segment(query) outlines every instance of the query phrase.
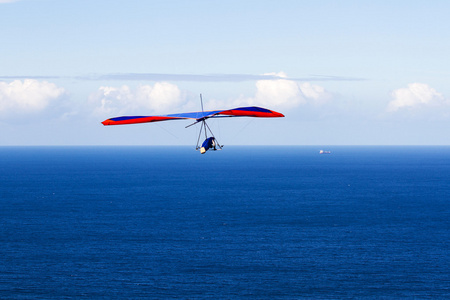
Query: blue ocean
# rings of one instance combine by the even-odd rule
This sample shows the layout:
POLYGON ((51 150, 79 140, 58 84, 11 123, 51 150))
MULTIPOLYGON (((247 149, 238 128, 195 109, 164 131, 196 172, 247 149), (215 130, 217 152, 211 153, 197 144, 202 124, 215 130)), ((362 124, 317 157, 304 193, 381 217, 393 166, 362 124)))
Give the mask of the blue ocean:
POLYGON ((227 145, 223 151, 209 152, 203 155, 189 147, 0 147, 0 299, 300 299, 391 299, 395 298, 440 299, 450 298, 450 147, 397 147, 335 146, 324 148, 332 154, 319 154, 320 147, 306 146, 240 147, 227 145))

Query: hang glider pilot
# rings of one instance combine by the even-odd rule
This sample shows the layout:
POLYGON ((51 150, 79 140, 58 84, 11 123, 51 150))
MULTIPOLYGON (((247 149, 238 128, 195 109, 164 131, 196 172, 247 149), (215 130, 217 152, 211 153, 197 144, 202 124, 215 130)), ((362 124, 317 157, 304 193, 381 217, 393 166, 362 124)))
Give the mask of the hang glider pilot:
POLYGON ((216 142, 214 137, 208 137, 203 143, 200 149, 200 153, 203 154, 210 149, 217 150, 216 147, 216 142))

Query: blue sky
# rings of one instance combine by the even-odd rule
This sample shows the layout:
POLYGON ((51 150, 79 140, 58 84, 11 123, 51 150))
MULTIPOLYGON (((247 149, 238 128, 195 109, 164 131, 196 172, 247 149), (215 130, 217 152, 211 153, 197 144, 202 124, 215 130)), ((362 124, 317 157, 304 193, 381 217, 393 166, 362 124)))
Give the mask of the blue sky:
POLYGON ((223 144, 263 145, 268 144, 295 145, 449 145, 448 128, 450 124, 450 21, 448 17, 450 2, 446 1, 183 1, 142 1, 0 0, 0 124, 2 131, 0 145, 195 145, 197 134, 196 128, 184 129, 188 122, 180 121, 124 126, 103 126, 99 123, 107 118, 123 115, 148 115, 200 110, 199 93, 203 94, 205 109, 223 109, 237 106, 258 105, 284 113, 285 119, 260 119, 240 118, 210 121, 213 129, 223 144))

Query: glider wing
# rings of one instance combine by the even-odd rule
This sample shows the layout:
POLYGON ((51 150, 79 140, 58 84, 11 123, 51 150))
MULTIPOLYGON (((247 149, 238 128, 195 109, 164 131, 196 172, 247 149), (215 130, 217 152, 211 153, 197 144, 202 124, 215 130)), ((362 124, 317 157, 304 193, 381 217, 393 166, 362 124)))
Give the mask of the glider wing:
POLYGON ((242 107, 226 110, 222 110, 198 112, 183 113, 173 114, 154 116, 126 116, 111 118, 106 120, 101 123, 104 125, 116 125, 133 124, 154 122, 171 120, 188 119, 194 119, 198 121, 203 120, 208 118, 221 117, 239 117, 284 117, 284 115, 280 113, 274 111, 259 107, 251 106, 253 107, 242 107))

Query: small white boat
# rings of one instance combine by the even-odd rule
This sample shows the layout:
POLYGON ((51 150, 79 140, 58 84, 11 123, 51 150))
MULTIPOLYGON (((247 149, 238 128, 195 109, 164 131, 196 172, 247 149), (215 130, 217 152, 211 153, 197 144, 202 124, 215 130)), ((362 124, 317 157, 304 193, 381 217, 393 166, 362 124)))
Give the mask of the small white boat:
POLYGON ((320 150, 319 153, 320 154, 331 154, 331 151, 324 150, 320 150))

